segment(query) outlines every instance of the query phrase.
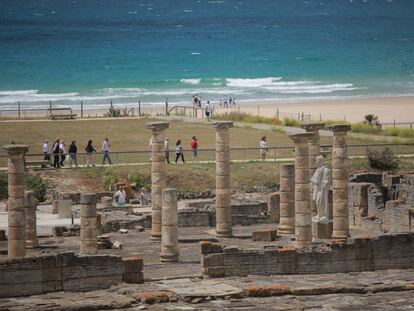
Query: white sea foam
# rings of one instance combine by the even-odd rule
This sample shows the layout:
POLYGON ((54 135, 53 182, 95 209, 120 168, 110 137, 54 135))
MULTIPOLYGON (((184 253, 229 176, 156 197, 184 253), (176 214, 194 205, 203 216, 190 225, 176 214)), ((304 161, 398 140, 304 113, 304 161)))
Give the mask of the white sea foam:
POLYGON ((192 52, 191 55, 201 55, 201 53, 199 52, 192 52))
POLYGON ((250 79, 248 78, 244 79, 236 78, 226 78, 227 87, 228 86, 235 87, 239 87, 243 88, 248 87, 258 87, 269 86, 276 82, 281 80, 283 78, 279 77, 268 77, 266 78, 262 78, 250 79))
POLYGON ((195 85, 200 83, 201 81, 201 79, 181 79, 180 82, 183 83, 195 85))
POLYGON ((0 96, 13 96, 24 95, 35 94, 39 92, 38 90, 19 90, 15 91, 0 91, 0 96))
POLYGON ((337 91, 350 91, 360 89, 355 87, 351 83, 337 84, 311 84, 296 84, 280 85, 276 85, 263 88, 265 89, 274 92, 285 94, 289 94, 306 93, 310 94, 325 93, 331 93, 337 91))

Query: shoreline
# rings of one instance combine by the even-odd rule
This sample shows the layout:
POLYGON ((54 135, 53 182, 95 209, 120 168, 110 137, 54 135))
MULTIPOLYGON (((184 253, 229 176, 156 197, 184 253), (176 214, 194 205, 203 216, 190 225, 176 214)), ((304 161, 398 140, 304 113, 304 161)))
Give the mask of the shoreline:
MULTIPOLYGON (((352 122, 359 122, 364 120, 364 115, 371 114, 377 115, 381 123, 404 122, 414 122, 414 96, 389 96, 391 97, 347 98, 332 98, 283 101, 274 100, 244 101, 237 102, 238 105, 227 108, 220 107, 217 103, 213 103, 215 113, 221 114, 236 110, 241 112, 268 117, 275 117, 278 110, 280 118, 288 117, 295 118, 302 114, 311 116, 311 120, 315 121, 322 120, 344 120, 352 122)), ((107 108, 89 106, 85 103, 84 108, 84 117, 102 117, 109 109, 109 103, 107 108)), ((141 112, 145 114, 154 116, 165 113, 165 105, 161 104, 156 106, 148 106, 143 103, 141 107, 141 112)), ((22 107, 21 114, 21 118, 40 117, 44 117, 47 108, 36 110, 26 110, 22 107)), ((0 117, 10 118, 17 117, 17 110, 10 112, 0 111, 0 117)), ((122 111, 124 107, 131 108, 135 108, 134 114, 138 114, 138 105, 121 106, 119 103, 116 107, 122 111)), ((80 105, 73 105, 72 112, 80 116, 80 105)), ((173 107, 174 103, 170 103, 168 107, 173 107)), ((186 107, 192 108, 190 103, 186 107)))

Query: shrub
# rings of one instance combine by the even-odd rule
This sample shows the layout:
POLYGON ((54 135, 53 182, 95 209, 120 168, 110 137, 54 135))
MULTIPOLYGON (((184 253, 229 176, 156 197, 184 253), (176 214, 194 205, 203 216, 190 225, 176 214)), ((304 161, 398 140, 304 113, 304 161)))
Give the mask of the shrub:
POLYGON ((280 121, 275 118, 266 117, 262 116, 256 116, 252 115, 242 112, 237 111, 233 111, 228 113, 222 114, 214 114, 211 118, 218 120, 228 120, 236 122, 260 123, 276 125, 280 125, 281 123, 280 121))
POLYGON ((335 119, 331 119, 333 120, 324 120, 323 123, 325 124, 325 128, 327 128, 331 125, 340 124, 351 124, 350 122, 343 120, 335 119))
POLYGON ((148 189, 151 189, 151 176, 149 175, 138 174, 134 174, 127 177, 131 185, 133 185, 139 190, 144 187, 148 189))
POLYGON ((8 195, 8 178, 6 173, 2 172, 0 172, 0 199, 6 199, 8 195))
POLYGON ((367 114, 369 115, 365 115, 365 122, 370 125, 374 125, 378 120, 378 116, 376 116, 372 114, 367 114))
POLYGON ((283 120, 283 125, 293 127, 300 127, 300 122, 297 120, 292 118, 286 117, 283 120))
POLYGON ((356 123, 352 125, 352 132, 358 133, 371 134, 377 134, 381 133, 381 130, 377 127, 374 125, 372 125, 364 123, 356 123))
POLYGON ((388 136, 392 136, 404 138, 414 138, 414 129, 404 128, 389 128, 391 129, 387 129, 384 131, 384 135, 388 136))
POLYGON ((383 170, 390 170, 397 169, 399 166, 399 162, 395 154, 391 149, 388 147, 381 151, 377 150, 373 150, 367 149, 367 155, 369 162, 371 168, 375 168, 383 170))
POLYGON ((40 176, 32 175, 27 175, 25 179, 25 188, 35 191, 35 195, 39 202, 44 202, 46 199, 46 195, 47 185, 42 179, 40 176))

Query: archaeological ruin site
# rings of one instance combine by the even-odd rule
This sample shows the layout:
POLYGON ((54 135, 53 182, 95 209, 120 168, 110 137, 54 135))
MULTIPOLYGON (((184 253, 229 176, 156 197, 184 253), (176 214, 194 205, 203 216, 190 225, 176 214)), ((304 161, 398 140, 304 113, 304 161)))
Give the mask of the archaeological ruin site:
POLYGON ((230 132, 233 126, 232 121, 216 121, 210 129, 216 133, 215 161, 216 174, 215 198, 181 200, 177 190, 167 184, 164 144, 168 121, 148 122, 145 131, 152 136, 151 155, 151 205, 138 204, 134 198, 128 198, 124 208, 118 207, 113 199, 113 192, 89 193, 68 192, 55 194, 54 201, 38 204, 33 192, 24 188, 25 169, 24 156, 31 146, 15 144, 3 146, 8 158, 8 200, 0 214, 7 226, 0 231, 0 310, 91 310, 112 309, 151 310, 155 304, 167 310, 265 310, 278 307, 282 310, 302 310, 307 306, 313 310, 366 310, 370 304, 373 309, 414 310, 414 301, 406 302, 414 293, 414 175, 394 175, 387 173, 367 172, 350 175, 348 160, 347 137, 350 125, 332 125, 332 153, 321 153, 319 131, 324 125, 319 123, 304 124, 303 132, 290 135, 295 148, 295 163, 274 163, 274 169, 279 171, 278 190, 272 193, 233 193, 230 182, 230 132), (403 308, 388 302, 406 300, 403 308))

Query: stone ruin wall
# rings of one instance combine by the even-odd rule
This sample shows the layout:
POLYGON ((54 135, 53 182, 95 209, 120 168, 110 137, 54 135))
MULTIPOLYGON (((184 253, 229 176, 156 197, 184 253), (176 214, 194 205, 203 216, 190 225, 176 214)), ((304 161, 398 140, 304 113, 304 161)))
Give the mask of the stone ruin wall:
POLYGON ((314 248, 304 248, 300 249, 292 247, 255 249, 241 249, 237 247, 224 247, 217 243, 201 242, 201 269, 204 276, 213 278, 222 277, 258 275, 339 273, 368 271, 390 269, 414 269, 414 232, 404 234, 384 235, 374 238, 361 238, 351 239, 344 243, 335 242, 314 248))
POLYGON ((0 297, 20 296, 42 294, 50 292, 63 291, 87 291, 108 288, 121 282, 134 283, 143 283, 143 262, 142 258, 132 257, 123 258, 119 256, 109 255, 76 255, 72 252, 58 253, 60 254, 34 256, 10 259, 0 259, 0 297))
POLYGON ((361 226, 367 229, 371 229, 386 233, 397 233, 414 231, 414 175, 386 175, 384 176, 380 173, 369 173, 365 174, 358 174, 350 178, 349 189, 349 219, 350 225, 361 226))

